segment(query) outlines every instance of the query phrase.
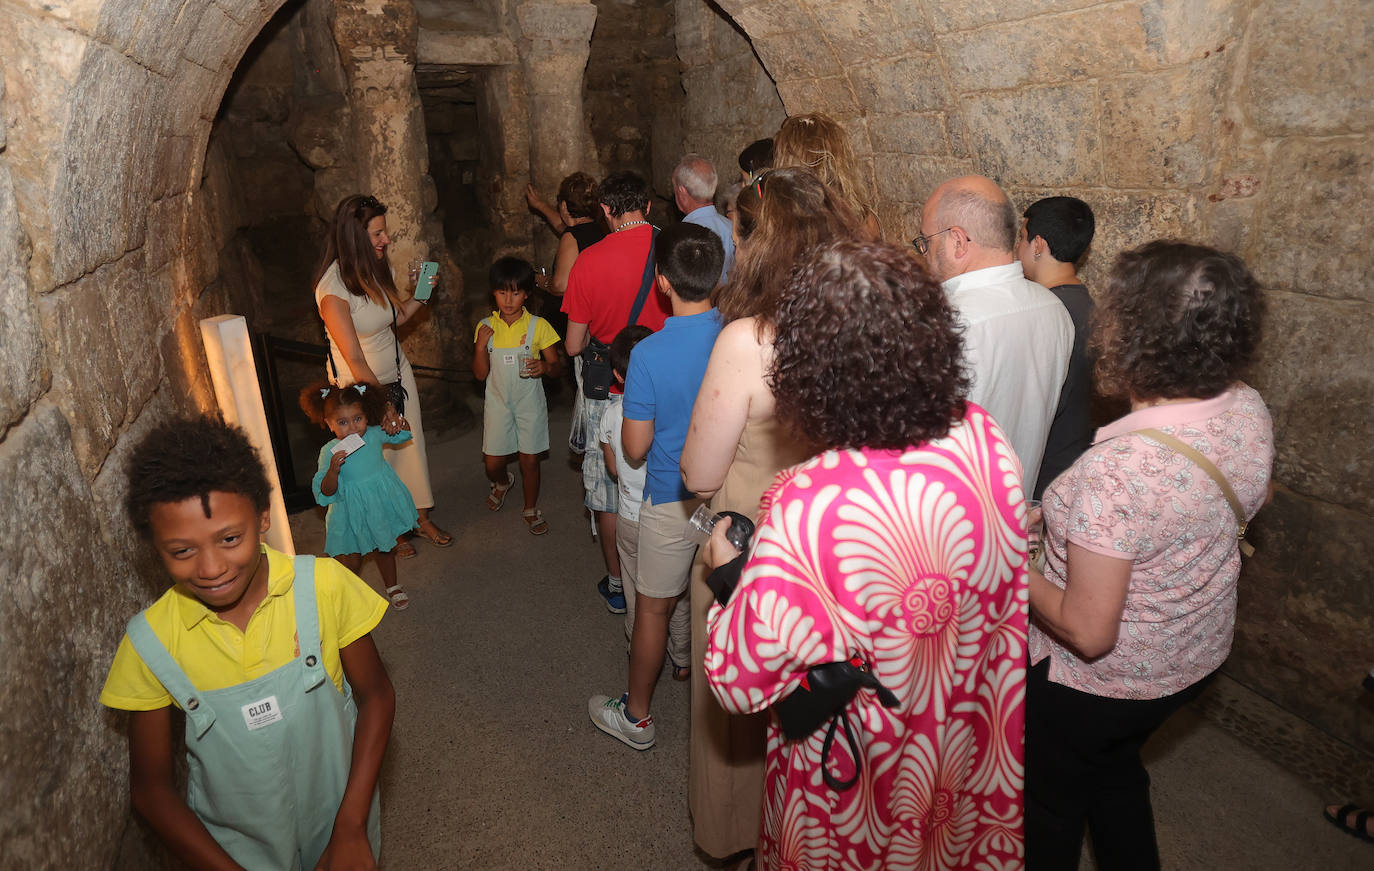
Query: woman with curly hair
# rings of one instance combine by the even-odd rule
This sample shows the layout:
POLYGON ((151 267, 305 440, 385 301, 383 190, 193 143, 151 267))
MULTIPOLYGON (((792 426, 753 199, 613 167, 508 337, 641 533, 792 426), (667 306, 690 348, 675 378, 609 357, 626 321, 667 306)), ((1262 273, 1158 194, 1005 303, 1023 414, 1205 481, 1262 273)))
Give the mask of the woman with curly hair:
POLYGON ((854 156, 847 132, 832 118, 822 112, 788 116, 773 139, 773 167, 802 167, 808 169, 848 205, 856 220, 855 226, 863 237, 870 240, 879 240, 881 233, 868 187, 854 156))
MULTIPOLYGON (((728 285, 718 292, 716 305, 728 323, 717 338, 694 409, 680 464, 687 488, 709 498, 714 511, 731 510, 755 518, 763 494, 778 472, 815 454, 810 443, 777 425, 773 395, 765 375, 772 361, 773 326, 792 268, 814 246, 835 239, 852 238, 856 222, 850 209, 808 170, 790 168, 764 171, 739 193, 735 228, 738 257, 728 285)), ((721 858, 754 847, 757 838, 765 743, 765 718, 730 716, 711 698, 699 667, 692 669, 689 799, 696 842, 705 852, 721 858)), ((701 664, 706 642, 706 616, 710 598, 701 566, 692 579, 692 662, 701 664)))
MULTIPOLYGON (((786 739, 777 718, 770 719, 759 864, 763 869, 932 868, 1019 867, 1022 848, 1022 741, 1027 619, 1024 498, 1015 457, 1003 432, 985 411, 969 401, 955 312, 911 251, 883 244, 841 241, 817 250, 793 276, 778 312, 771 375, 779 417, 823 451, 810 461, 783 473, 763 500, 762 518, 734 596, 711 613, 706 664, 711 692, 728 711, 761 712, 800 689, 814 666, 847 661, 868 670, 895 698, 881 704, 876 689, 861 688, 844 709, 848 724, 838 741, 824 727, 800 739, 786 739)), ((717 567, 739 555, 724 537, 724 519, 709 546, 708 562, 717 567)))
POLYGON ((1157 240, 1118 257, 1098 306, 1093 338, 1100 387, 1127 396, 1132 412, 1097 431, 1093 446, 1047 488, 1043 497, 1046 545, 1044 574, 1032 571, 1030 657, 1026 744, 1028 865, 1036 870, 1077 869, 1085 823, 1102 869, 1160 868, 1146 773, 1138 753, 1145 741, 1174 711, 1200 694, 1231 650, 1241 560, 1237 537, 1266 500, 1273 457, 1272 421, 1260 395, 1240 379, 1259 342, 1262 301, 1257 283, 1238 257, 1201 246, 1157 240))

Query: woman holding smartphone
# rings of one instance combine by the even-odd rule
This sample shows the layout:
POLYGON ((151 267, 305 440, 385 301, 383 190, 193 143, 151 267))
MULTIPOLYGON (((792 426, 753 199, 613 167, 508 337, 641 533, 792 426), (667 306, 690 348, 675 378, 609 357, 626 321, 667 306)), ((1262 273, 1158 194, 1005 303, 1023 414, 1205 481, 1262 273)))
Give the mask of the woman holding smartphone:
MULTIPOLYGON (((384 456, 411 493, 418 511, 418 533, 440 548, 452 545, 452 537, 433 523, 428 514, 433 506, 419 396, 411 366, 394 332, 426 303, 415 297, 403 300, 395 284, 387 254, 390 243, 385 216, 388 209, 374 197, 356 194, 343 199, 336 211, 315 278, 315 300, 328 335, 329 351, 327 374, 333 384, 344 386, 360 382, 378 386, 399 382, 404 389, 404 413, 414 437, 409 442, 384 449, 384 456)), ((389 403, 381 425, 389 433, 399 429, 401 410, 389 403)), ((403 558, 415 557, 415 549, 403 536, 398 538, 396 555, 403 558)))

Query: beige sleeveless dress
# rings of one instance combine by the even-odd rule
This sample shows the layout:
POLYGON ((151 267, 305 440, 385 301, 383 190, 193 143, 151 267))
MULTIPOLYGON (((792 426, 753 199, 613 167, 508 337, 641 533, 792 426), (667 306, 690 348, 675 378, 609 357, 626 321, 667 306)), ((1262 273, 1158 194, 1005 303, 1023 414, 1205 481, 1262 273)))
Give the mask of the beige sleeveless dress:
MULTIPOLYGON (((693 821, 695 842, 704 852, 719 858, 755 847, 759 839, 768 712, 745 716, 726 714, 712 695, 702 666, 706 645, 707 614, 714 597, 705 582, 707 571, 701 559, 695 564, 691 584, 691 649, 692 655, 689 760, 689 806, 693 821)), ((747 422, 724 483, 711 501, 713 511, 731 510, 756 519, 761 499, 779 471, 806 460, 815 453, 771 418, 747 422)))

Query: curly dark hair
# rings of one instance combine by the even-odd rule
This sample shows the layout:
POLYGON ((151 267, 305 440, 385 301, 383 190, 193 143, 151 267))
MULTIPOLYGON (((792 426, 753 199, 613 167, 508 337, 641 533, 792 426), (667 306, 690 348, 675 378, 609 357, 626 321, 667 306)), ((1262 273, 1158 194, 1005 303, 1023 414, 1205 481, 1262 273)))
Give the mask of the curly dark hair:
POLYGON ((271 489, 262 461, 243 430, 216 417, 203 416, 195 419, 179 419, 162 424, 143 437, 134 448, 126 467, 129 484, 125 504, 132 525, 144 538, 151 538, 150 513, 154 505, 177 503, 199 496, 206 518, 210 517, 209 495, 213 492, 239 494, 251 500, 258 513, 268 509, 271 489))
POLYGON ((379 425, 385 415, 387 396, 385 389, 375 385, 352 385, 345 387, 334 386, 324 381, 318 381, 304 388, 299 395, 299 405, 310 420, 319 426, 329 429, 328 417, 334 409, 344 405, 360 404, 370 425, 379 425))
POLYGON ((620 171, 607 176, 600 184, 600 203, 607 207, 612 217, 618 218, 628 212, 643 211, 649 207, 650 199, 650 189, 648 183, 639 174, 629 171, 620 171))
POLYGON ((777 313, 773 369, 769 372, 779 418, 822 448, 902 449, 944 436, 964 416, 969 380, 962 363, 961 329, 940 285, 925 270, 912 250, 882 243, 839 240, 813 250, 792 275, 777 313))
POLYGON ((1090 346, 1097 355, 1098 385, 1105 393, 1122 393, 1140 400, 1215 397, 1238 380, 1253 357, 1259 343, 1264 306, 1259 284, 1238 256, 1203 246, 1173 240, 1157 240, 1118 255, 1106 288, 1098 300, 1090 346))
POLYGON ((577 171, 564 178, 560 184, 557 194, 557 201, 566 204, 569 215, 575 218, 583 217, 600 220, 602 216, 599 208, 600 200, 599 188, 595 179, 587 173, 577 171))

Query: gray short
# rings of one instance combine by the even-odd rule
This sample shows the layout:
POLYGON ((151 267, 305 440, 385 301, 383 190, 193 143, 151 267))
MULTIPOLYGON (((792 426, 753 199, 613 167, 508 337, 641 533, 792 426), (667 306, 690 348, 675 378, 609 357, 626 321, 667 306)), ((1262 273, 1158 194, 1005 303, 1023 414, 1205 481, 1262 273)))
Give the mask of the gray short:
POLYGON ((616 480, 607 471, 597 435, 603 414, 614 400, 596 400, 584 398, 584 428, 586 449, 582 456, 582 471, 585 494, 584 505, 595 511, 614 513, 618 512, 618 486, 616 480))

